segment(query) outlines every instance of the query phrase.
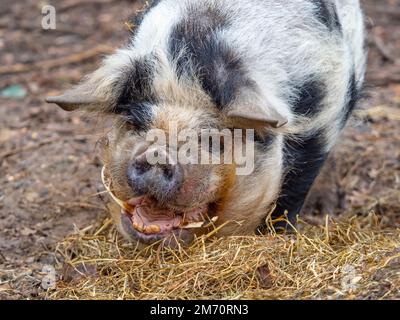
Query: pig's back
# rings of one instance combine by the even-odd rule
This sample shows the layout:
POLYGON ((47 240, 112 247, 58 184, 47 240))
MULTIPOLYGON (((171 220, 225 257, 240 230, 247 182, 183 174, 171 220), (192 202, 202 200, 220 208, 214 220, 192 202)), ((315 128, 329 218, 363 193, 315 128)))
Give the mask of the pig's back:
MULTIPOLYGON (((275 73, 278 77, 277 67, 286 74, 279 75, 284 78, 298 78, 313 72, 312 68, 319 70, 334 60, 338 64, 346 54, 351 54, 350 62, 360 70, 365 61, 363 18, 359 6, 359 0, 200 0, 157 0, 141 26, 136 43, 138 48, 144 51, 152 51, 156 48, 168 50, 169 38, 174 36, 174 31, 177 24, 181 24, 196 19, 197 24, 210 25, 203 29, 215 34, 247 59, 246 62, 261 73, 275 73)), ((357 77, 361 77, 360 71, 357 77)))
MULTIPOLYGON (((293 133, 318 130, 325 127, 328 136, 335 136, 349 116, 350 104, 362 86, 365 68, 364 27, 358 0, 180 0, 161 0, 150 10, 139 29, 133 44, 139 56, 153 52, 164 52, 170 61, 179 61, 180 50, 190 47, 190 55, 204 71, 217 60, 212 57, 214 47, 223 43, 239 58, 250 79, 257 83, 266 96, 275 96, 285 102, 286 106, 281 107, 280 112, 289 118, 289 127, 293 133), (307 105, 309 99, 313 105, 307 105)), ((327 142, 328 148, 333 144, 334 138, 327 142)))

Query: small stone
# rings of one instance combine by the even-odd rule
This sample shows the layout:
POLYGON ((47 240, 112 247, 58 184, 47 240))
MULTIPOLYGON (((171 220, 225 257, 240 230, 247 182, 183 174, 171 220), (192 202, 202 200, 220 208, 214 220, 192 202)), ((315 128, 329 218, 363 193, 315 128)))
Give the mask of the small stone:
POLYGON ((271 276, 270 270, 268 266, 269 265, 263 265, 258 268, 256 272, 261 288, 265 290, 268 289, 270 289, 273 285, 273 280, 271 276))
POLYGON ((16 99, 22 99, 26 97, 27 95, 27 91, 23 86, 19 85, 13 85, 11 86, 6 88, 0 91, 0 96, 7 98, 16 99))
POLYGON ((38 198, 38 194, 35 192, 28 192, 25 196, 26 200, 30 202, 35 202, 38 198))
POLYGON ((21 235, 24 236, 28 236, 36 234, 37 231, 29 228, 28 227, 24 227, 21 231, 21 235))

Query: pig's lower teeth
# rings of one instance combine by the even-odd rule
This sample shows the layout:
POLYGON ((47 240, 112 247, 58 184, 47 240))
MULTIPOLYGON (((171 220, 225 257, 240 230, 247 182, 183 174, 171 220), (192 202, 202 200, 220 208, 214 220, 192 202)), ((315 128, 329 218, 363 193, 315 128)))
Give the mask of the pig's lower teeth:
POLYGON ((161 228, 159 226, 155 225, 150 225, 152 226, 145 227, 145 231, 143 231, 147 234, 156 234, 161 232, 161 228))
POLYGON ((158 226, 157 225, 145 226, 142 227, 142 226, 136 223, 132 223, 133 227, 137 230, 143 233, 148 234, 156 234, 161 232, 161 228, 158 226))
POLYGON ((216 216, 211 219, 200 222, 195 222, 184 225, 181 226, 182 229, 196 229, 205 228, 210 226, 216 222, 217 222, 218 218, 217 216, 216 216))
POLYGON ((134 229, 139 230, 137 231, 143 232, 144 230, 139 224, 135 223, 132 224, 132 225, 134 229))

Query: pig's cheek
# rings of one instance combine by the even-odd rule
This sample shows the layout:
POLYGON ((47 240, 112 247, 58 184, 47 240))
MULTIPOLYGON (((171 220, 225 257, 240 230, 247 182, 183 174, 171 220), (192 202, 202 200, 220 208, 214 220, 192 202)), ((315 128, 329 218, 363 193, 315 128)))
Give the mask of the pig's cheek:
POLYGON ((209 202, 212 197, 210 192, 214 188, 210 188, 207 184, 206 186, 203 181, 199 180, 193 180, 189 181, 185 181, 178 194, 175 200, 176 204, 180 206, 189 207, 200 204, 204 203, 209 202))
POLYGON ((185 206, 190 206, 194 204, 199 197, 200 192, 201 191, 197 189, 195 185, 197 183, 194 181, 189 181, 191 182, 186 181, 181 188, 179 193, 176 198, 176 202, 178 205, 185 206))

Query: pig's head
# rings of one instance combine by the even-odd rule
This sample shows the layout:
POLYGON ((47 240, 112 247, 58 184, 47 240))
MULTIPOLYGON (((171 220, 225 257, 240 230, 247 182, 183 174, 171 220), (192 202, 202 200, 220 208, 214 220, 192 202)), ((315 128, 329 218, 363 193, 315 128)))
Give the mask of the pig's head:
POLYGON ((167 55, 160 52, 142 55, 129 48, 117 52, 105 60, 103 66, 87 78, 79 85, 60 96, 46 99, 67 111, 82 110, 99 115, 99 119, 113 118, 115 123, 101 143, 105 171, 111 192, 123 205, 112 213, 115 223, 126 238, 145 244, 150 244, 162 240, 168 243, 180 242, 189 243, 197 235, 209 232, 211 228, 221 226, 219 235, 253 233, 267 213, 268 206, 276 199, 280 188, 282 172, 282 139, 278 132, 287 120, 279 112, 279 100, 272 97, 261 97, 254 81, 245 78, 245 73, 233 56, 226 63, 222 61, 210 75, 210 79, 219 83, 207 89, 207 77, 200 78, 178 69, 176 61, 171 62, 167 55), (236 148, 243 150, 240 162, 235 155, 236 148), (215 96, 221 97, 217 102, 215 96), (237 170, 243 168, 242 174, 237 170))

